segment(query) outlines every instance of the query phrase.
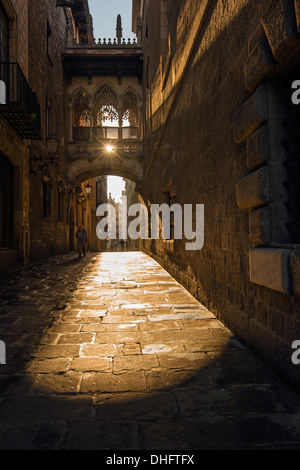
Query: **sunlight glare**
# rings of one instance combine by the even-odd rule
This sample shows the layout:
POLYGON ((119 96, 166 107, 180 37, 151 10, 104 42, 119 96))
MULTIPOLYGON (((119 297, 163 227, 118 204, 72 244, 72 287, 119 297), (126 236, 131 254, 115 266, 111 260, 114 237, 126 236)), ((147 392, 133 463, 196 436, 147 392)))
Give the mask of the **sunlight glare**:
POLYGON ((111 153, 115 150, 114 146, 110 145, 106 145, 106 148, 107 152, 111 153))

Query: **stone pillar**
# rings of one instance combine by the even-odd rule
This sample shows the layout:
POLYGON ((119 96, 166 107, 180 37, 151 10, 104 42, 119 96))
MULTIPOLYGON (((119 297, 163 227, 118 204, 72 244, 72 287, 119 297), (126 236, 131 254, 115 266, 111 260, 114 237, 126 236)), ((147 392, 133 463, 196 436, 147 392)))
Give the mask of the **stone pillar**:
POLYGON ((68 104, 69 114, 69 142, 73 142, 73 104, 72 102, 68 104))
POLYGON ((89 104, 90 120, 90 136, 89 140, 92 141, 93 141, 93 107, 94 107, 93 103, 90 102, 89 104))
POLYGON ((123 118, 119 117, 119 122, 118 135, 118 139, 121 140, 122 138, 122 119, 123 118))
POLYGON ((123 122, 122 115, 122 108, 123 110, 122 103, 122 96, 119 95, 118 98, 118 114, 119 118, 118 123, 119 121, 118 135, 118 139, 121 140, 122 138, 122 126, 123 122))
POLYGON ((141 127, 142 125, 141 113, 142 107, 142 102, 139 102, 138 105, 138 136, 137 136, 139 141, 142 137, 141 127))

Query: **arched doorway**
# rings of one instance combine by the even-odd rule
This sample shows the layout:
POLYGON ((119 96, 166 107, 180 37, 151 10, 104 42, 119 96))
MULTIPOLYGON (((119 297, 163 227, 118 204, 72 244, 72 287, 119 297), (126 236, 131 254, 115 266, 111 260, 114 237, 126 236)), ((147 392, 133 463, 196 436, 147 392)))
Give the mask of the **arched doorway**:
POLYGON ((74 251, 75 247, 74 243, 75 227, 74 215, 74 211, 73 206, 70 210, 69 221, 69 249, 70 251, 74 251))
POLYGON ((14 220, 13 212, 14 176, 14 168, 9 159, 2 153, 0 153, 0 248, 13 248, 13 218, 14 220))
MULTIPOLYGON (((141 199, 139 192, 134 175, 126 173, 126 176, 122 175, 117 171, 113 172, 106 168, 104 171, 98 168, 98 173, 95 169, 87 171, 77 176, 75 188, 76 197, 72 201, 72 206, 70 209, 70 251, 77 250, 77 243, 75 233, 81 224, 88 232, 88 241, 87 250, 92 252, 115 251, 130 251, 139 249, 139 240, 131 240, 129 235, 128 228, 133 216, 128 215, 128 209, 131 205, 139 203, 141 199), (96 211, 103 203, 104 207, 108 204, 113 206, 116 219, 116 235, 103 238, 103 234, 99 237, 98 225, 101 220, 106 218, 106 212, 101 217, 96 211), (73 213, 76 211, 80 214, 84 211, 84 220, 79 219, 78 223, 74 221, 73 213), (126 235, 123 229, 119 230, 119 227, 125 227, 126 235), (120 221, 122 216, 122 224, 120 221)), ((105 233, 108 226, 104 230, 105 233)))

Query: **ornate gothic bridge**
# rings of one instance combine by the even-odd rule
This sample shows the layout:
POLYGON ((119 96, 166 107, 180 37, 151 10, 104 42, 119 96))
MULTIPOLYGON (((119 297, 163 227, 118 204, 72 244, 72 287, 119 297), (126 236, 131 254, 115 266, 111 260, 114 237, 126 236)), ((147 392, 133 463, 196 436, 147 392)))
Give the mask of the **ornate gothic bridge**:
POLYGON ((135 42, 122 40, 122 32, 120 18, 117 20, 117 37, 113 40, 100 40, 92 44, 69 44, 63 61, 68 84, 67 89, 69 113, 68 119, 69 125, 68 154, 69 165, 68 169, 70 185, 76 186, 88 179, 102 175, 117 175, 131 180, 138 186, 143 177, 142 157, 143 153, 141 124, 142 120, 142 55, 141 46, 135 42))

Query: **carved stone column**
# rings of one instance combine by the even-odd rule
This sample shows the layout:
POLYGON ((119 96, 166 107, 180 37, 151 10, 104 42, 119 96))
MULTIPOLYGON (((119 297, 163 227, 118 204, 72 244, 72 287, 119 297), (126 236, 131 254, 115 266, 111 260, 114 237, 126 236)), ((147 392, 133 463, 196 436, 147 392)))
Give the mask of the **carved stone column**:
POLYGON ((90 136, 89 140, 92 141, 93 141, 93 111, 94 105, 92 101, 90 101, 89 104, 90 120, 90 136))
POLYGON ((141 113, 142 107, 142 103, 140 100, 138 103, 138 140, 141 140, 142 136, 141 128, 142 124, 141 113))
POLYGON ((69 142, 73 142, 73 102, 71 102, 68 104, 69 114, 69 142))

